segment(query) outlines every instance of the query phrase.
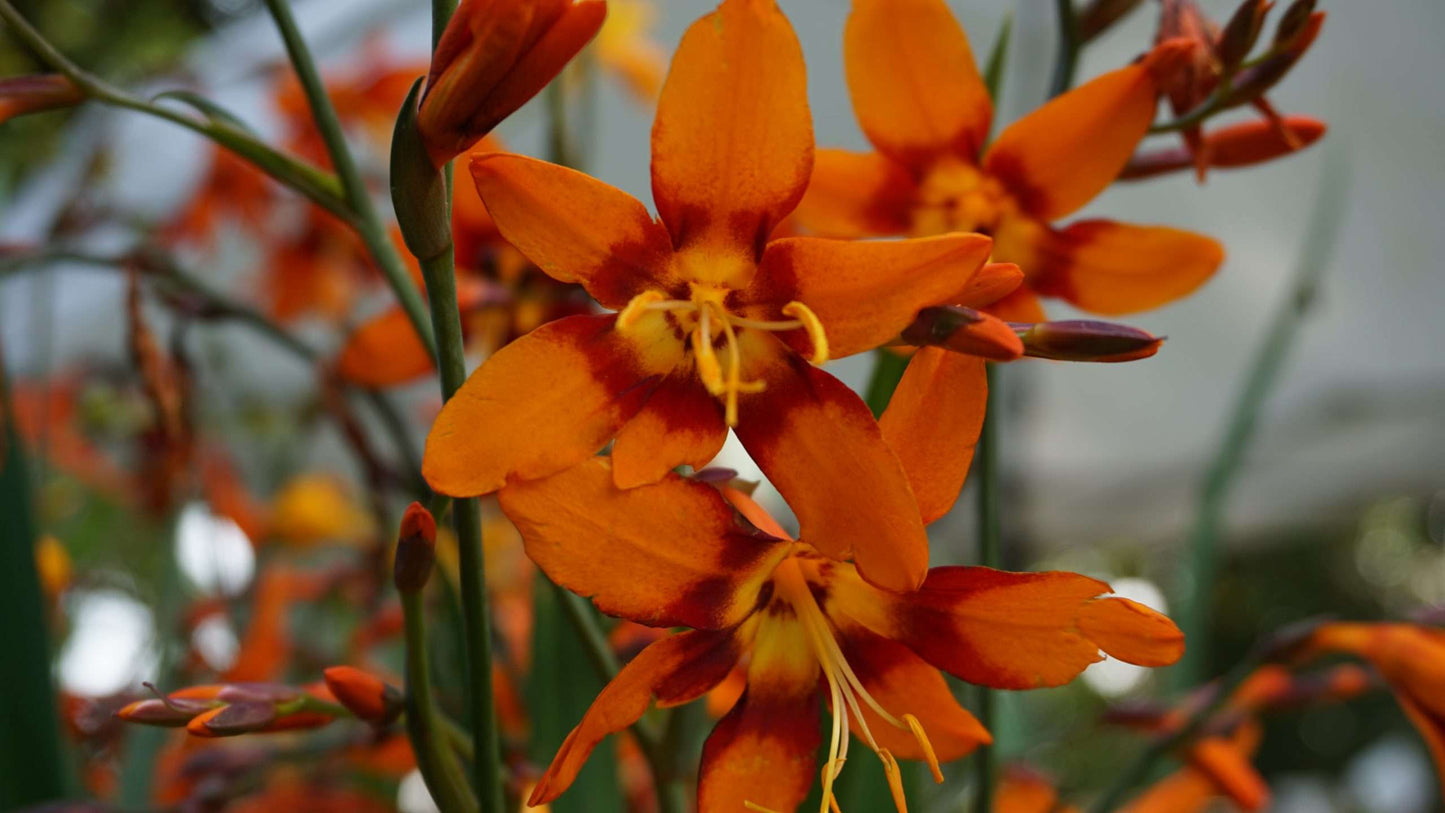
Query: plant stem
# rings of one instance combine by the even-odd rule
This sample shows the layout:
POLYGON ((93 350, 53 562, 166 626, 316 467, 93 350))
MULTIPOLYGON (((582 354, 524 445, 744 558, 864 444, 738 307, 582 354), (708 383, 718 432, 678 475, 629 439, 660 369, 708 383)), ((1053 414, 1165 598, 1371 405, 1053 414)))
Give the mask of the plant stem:
POLYGON ((307 97, 314 120, 321 134, 341 182, 348 205, 355 216, 353 224, 411 322, 420 340, 433 360, 437 359, 437 349, 426 319, 425 305, 378 214, 370 193, 362 179, 347 143, 341 123, 310 53, 290 11, 289 0, 265 0, 281 34, 294 69, 307 97))
POLYGON ((1069 90, 1073 83, 1081 46, 1078 16, 1073 7, 1073 0, 1056 0, 1055 4, 1059 19, 1059 46, 1050 91, 1050 98, 1055 97, 1069 90))
POLYGON ((891 398, 908 366, 911 356, 896 353, 886 348, 880 348, 874 351, 875 364, 865 393, 865 401, 875 418, 880 417, 889 405, 891 398))
MULTIPOLYGON (((978 513, 979 565, 996 569, 1001 564, 1001 530, 998 449, 998 423, 999 401, 996 392, 999 377, 996 365, 991 363, 987 365, 987 382, 986 411, 972 468, 978 477, 978 513)), ((995 745, 980 746, 975 758, 975 800, 972 810, 976 813, 988 813, 992 810, 997 759, 995 745)), ((993 733, 995 702, 993 690, 980 686, 977 690, 977 716, 983 727, 993 733)))
POLYGON ((478 810, 477 801, 472 797, 450 745, 452 733, 436 707, 432 691, 424 612, 423 591, 402 592, 406 659, 406 726, 416 752, 418 767, 442 813, 468 813, 478 810))
POLYGON ((1195 522, 1189 540, 1189 569, 1182 580, 1179 620, 1187 645, 1184 656, 1171 673, 1175 688, 1191 687, 1204 678, 1210 658, 1209 635, 1211 620, 1210 605, 1219 564, 1219 546, 1229 494, 1255 434, 1262 409, 1279 378, 1284 362, 1317 295, 1321 277, 1329 262, 1347 197, 1344 163, 1335 158, 1328 167, 1316 197, 1299 263, 1250 366, 1222 438, 1199 491, 1195 522))

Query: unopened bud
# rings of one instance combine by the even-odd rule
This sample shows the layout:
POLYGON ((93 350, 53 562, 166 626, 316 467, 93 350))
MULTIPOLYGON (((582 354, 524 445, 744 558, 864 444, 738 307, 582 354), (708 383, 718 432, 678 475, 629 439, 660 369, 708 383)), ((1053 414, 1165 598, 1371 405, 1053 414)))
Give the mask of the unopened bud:
POLYGON ((45 74, 13 77, 0 80, 0 124, 22 115, 73 106, 85 99, 85 94, 66 77, 56 74, 45 74))
POLYGON ((394 582, 398 590, 404 593, 421 591, 429 579, 435 563, 436 529, 435 520, 429 511, 419 503, 413 502, 406 510, 401 525, 395 557, 394 570, 394 582))
POLYGON ((1137 360, 1155 355, 1164 340, 1140 329, 1112 323, 1089 320, 1069 320, 1014 326, 1023 329, 1020 333, 1026 356, 1055 360, 1110 363, 1137 360))
POLYGON ((215 704, 196 701, 151 698, 133 702, 121 708, 115 713, 117 718, 130 723, 167 727, 182 727, 198 715, 213 708, 215 704))
POLYGON ((1259 97, 1280 81, 1303 56, 1317 37, 1325 19, 1325 12, 1317 12, 1310 15, 1304 22, 1300 30, 1284 44, 1276 43, 1281 49, 1258 64, 1239 73, 1229 95, 1231 105, 1243 104, 1259 97))
POLYGON ((1097 37, 1142 3, 1142 0, 1095 0, 1078 13, 1078 32, 1082 41, 1087 42, 1097 37))
POLYGON ((451 249, 452 243, 447 186, 443 173, 433 164, 417 125, 418 101, 421 90, 420 78, 412 87, 399 113, 394 127, 390 161, 391 194, 399 228, 407 249, 417 258, 432 259, 451 249))
POLYGON ((258 701, 245 701, 221 706, 193 718, 186 727, 190 735, 209 738, 234 736, 265 731, 277 720, 277 710, 275 704, 258 701))
MULTIPOLYGON (((1323 122, 1304 116, 1287 116, 1277 120, 1262 119, 1226 126, 1204 135, 1200 148, 1207 169, 1227 169, 1253 166, 1288 155, 1318 141, 1328 129, 1323 122)), ((1120 180, 1138 180, 1197 166, 1195 159, 1186 148, 1168 148, 1135 155, 1120 176, 1120 180)))
POLYGON ((378 725, 385 725, 395 720, 403 711, 404 699, 400 690, 364 671, 348 666, 334 666, 323 671, 326 685, 337 701, 360 719, 378 725))
POLYGON ((1262 30, 1265 17, 1271 5, 1268 0, 1246 0, 1236 10, 1221 32, 1218 43, 1216 54, 1225 75, 1231 75, 1245 59, 1253 48, 1262 30))
POLYGON ((1315 15, 1316 0, 1295 0, 1285 11, 1275 32, 1274 41, 1274 47, 1281 49, 1286 49, 1292 47, 1294 39, 1310 26, 1310 21, 1315 15))
POLYGON ((1019 358, 1023 353, 1023 345, 1015 331, 1009 324, 986 313, 962 306, 940 306, 923 309, 909 326, 900 334, 904 343, 916 346, 936 346, 955 352, 976 356, 995 361, 1009 361, 1019 358))

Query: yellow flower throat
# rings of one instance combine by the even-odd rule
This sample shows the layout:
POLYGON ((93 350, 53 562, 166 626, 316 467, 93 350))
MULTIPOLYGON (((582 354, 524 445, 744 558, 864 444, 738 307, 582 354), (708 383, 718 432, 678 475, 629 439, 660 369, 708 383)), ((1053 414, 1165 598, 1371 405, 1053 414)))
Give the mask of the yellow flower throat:
POLYGON ((791 319, 766 320, 743 317, 731 313, 724 304, 729 288, 692 282, 689 299, 668 299, 662 291, 654 289, 638 294, 619 313, 615 328, 626 333, 647 313, 657 311, 670 312, 676 316, 684 334, 688 336, 699 377, 710 394, 723 400, 726 424, 731 427, 737 424, 738 394, 762 392, 766 386, 763 380, 745 380, 742 373, 743 353, 738 331, 745 329, 774 332, 804 330, 811 343, 810 361, 817 366, 825 363, 830 356, 825 330, 817 315, 803 302, 790 301, 780 311, 791 319), (721 338, 723 357, 719 357, 717 342, 721 338))

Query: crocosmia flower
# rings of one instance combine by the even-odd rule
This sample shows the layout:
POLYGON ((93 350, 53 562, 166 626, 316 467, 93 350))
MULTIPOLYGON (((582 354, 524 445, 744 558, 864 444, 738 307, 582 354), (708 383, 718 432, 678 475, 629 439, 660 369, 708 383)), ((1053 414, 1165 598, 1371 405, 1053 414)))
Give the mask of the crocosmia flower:
POLYGON ((876 153, 820 150, 809 192, 797 215, 808 230, 838 236, 906 234, 927 235, 954 230, 983 232, 995 237, 994 260, 1017 263, 1026 274, 1026 286, 993 308, 998 316, 1020 322, 1044 321, 1037 296, 1058 297, 1091 312, 1116 315, 1152 308, 1185 296, 1209 278, 1222 261, 1222 248, 1210 238, 1171 228, 1129 225, 1106 220, 1083 220, 1060 230, 1049 224, 1082 208, 1117 177, 1154 120, 1159 92, 1154 62, 1178 58, 1167 43, 1150 59, 1106 74, 1050 102, 1009 127, 987 145, 993 114, 991 97, 979 73, 966 36, 942 0, 855 0, 846 28, 845 53, 848 82, 858 120, 876 153))
POLYGON ((500 492, 502 507, 521 532, 529 554, 555 582, 591 599, 605 612, 655 627, 688 627, 648 645, 608 684, 564 743, 531 797, 531 805, 546 803, 566 790, 597 743, 639 719, 653 702, 666 707, 699 699, 743 663, 747 689, 713 730, 703 749, 698 792, 700 813, 746 810, 793 811, 820 775, 816 757, 824 746, 822 813, 831 805, 833 784, 855 739, 876 753, 885 768, 899 810, 905 810, 897 759, 924 760, 940 782, 939 764, 963 756, 991 738, 978 721, 956 702, 939 670, 980 685, 1011 689, 1057 686, 1070 680, 1104 653, 1132 663, 1156 667, 1173 662, 1182 652, 1182 636, 1170 620, 1140 605, 1108 595, 1107 584, 1069 572, 1012 573, 977 567, 934 567, 916 592, 894 592, 867 583, 853 566, 818 554, 827 545, 792 539, 744 494, 671 474, 654 484, 626 490, 616 488, 607 461, 597 457, 548 479, 519 483, 500 492), (832 713, 831 732, 824 738, 819 713, 826 707, 832 713))
POLYGON ((442 411, 428 439, 423 473, 435 489, 463 497, 494 491, 513 481, 545 477, 575 465, 614 440, 612 477, 623 488, 654 482, 679 465, 703 466, 718 452, 730 427, 797 512, 805 534, 828 541, 827 554, 855 561, 868 579, 899 590, 918 586, 927 568, 926 536, 902 466, 859 396, 814 365, 879 346, 897 336, 921 308, 965 291, 990 254, 989 237, 961 234, 888 242, 850 242, 813 238, 772 238, 774 229, 800 201, 812 169, 813 140, 801 50, 792 29, 772 0, 728 0, 685 33, 663 89, 653 133, 652 181, 660 222, 637 200, 580 172, 514 155, 481 156, 470 163, 475 182, 501 234, 549 276, 581 284, 612 313, 553 320, 488 359, 442 411))

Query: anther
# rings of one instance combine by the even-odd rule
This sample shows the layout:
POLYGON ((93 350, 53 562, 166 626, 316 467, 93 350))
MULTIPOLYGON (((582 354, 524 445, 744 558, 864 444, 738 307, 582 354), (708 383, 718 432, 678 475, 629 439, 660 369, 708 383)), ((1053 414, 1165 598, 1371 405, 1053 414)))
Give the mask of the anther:
POLYGON ((934 749, 919 720, 912 713, 904 713, 902 717, 903 722, 907 725, 923 752, 925 760, 936 783, 941 784, 944 780, 934 749))
POLYGON ((616 323, 616 329, 625 331, 634 325, 648 309, 650 305, 664 301, 665 297, 661 290, 651 289, 634 296, 618 315, 616 323))
POLYGON ((807 334, 812 345, 812 350, 810 361, 815 365, 822 365, 829 360, 829 346, 825 331, 821 321, 813 311, 805 304, 799 301, 792 301, 783 307, 782 313, 795 318, 802 323, 802 327, 807 334))

